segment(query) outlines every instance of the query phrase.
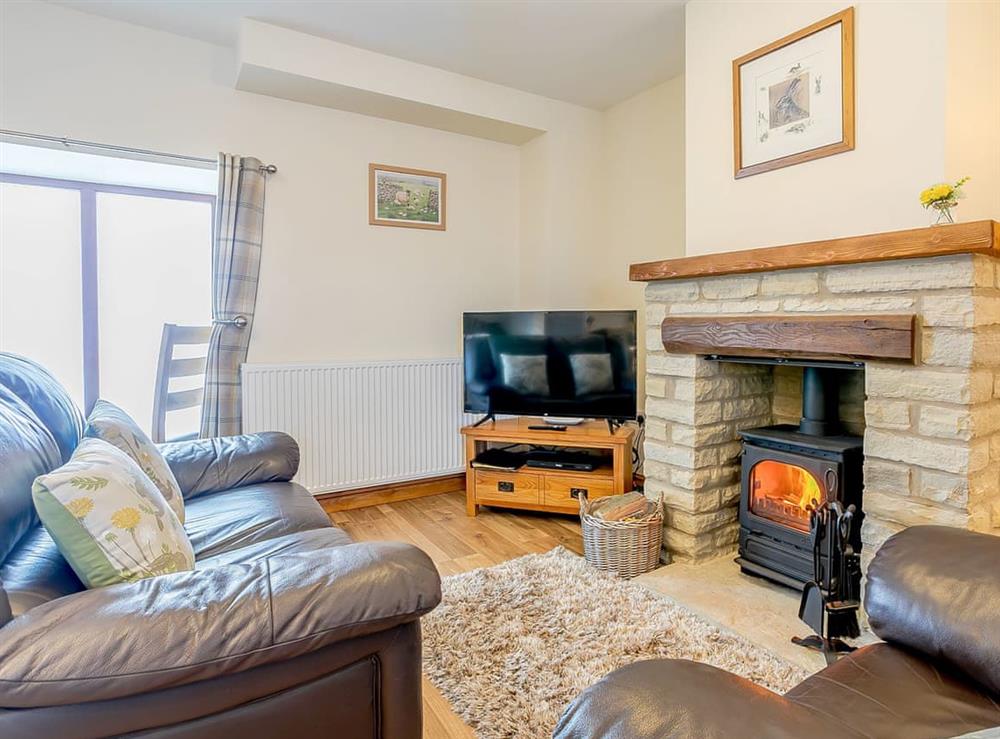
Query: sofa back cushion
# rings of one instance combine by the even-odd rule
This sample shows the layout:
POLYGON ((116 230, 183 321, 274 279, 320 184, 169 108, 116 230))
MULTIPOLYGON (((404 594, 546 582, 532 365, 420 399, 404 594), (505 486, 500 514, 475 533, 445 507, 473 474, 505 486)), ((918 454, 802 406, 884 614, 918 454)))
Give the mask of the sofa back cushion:
POLYGON ((32 527, 21 539, 0 567, 0 574, 12 613, 16 617, 42 604, 86 589, 43 526, 39 524, 32 527))
POLYGON ((50 471, 68 460, 79 441, 82 431, 82 416, 67 393, 48 372, 30 360, 7 353, 0 353, 0 561, 1 563, 29 529, 38 523, 31 497, 31 486, 35 477, 50 471))
POLYGON ((871 626, 877 635, 889 642, 902 645, 953 665, 995 694, 1000 693, 1000 537, 943 526, 916 526, 903 530, 886 541, 876 555, 868 569, 865 605, 871 626))

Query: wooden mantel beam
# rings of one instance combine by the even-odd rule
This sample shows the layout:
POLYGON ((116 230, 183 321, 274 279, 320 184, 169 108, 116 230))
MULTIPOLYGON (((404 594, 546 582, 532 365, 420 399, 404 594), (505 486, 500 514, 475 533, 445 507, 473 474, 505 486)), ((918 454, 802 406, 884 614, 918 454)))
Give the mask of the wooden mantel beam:
POLYGON ((864 360, 875 359, 914 362, 915 315, 879 315, 834 315, 812 316, 762 315, 729 316, 667 317, 662 324, 661 331, 664 347, 668 352, 695 354, 714 354, 745 357, 772 357, 820 360, 864 360))
POLYGON ((694 278, 799 268, 820 267, 901 259, 934 257, 965 253, 982 253, 1000 257, 1000 222, 989 220, 971 222, 780 246, 711 254, 634 264, 630 268, 630 280, 647 281, 694 278))

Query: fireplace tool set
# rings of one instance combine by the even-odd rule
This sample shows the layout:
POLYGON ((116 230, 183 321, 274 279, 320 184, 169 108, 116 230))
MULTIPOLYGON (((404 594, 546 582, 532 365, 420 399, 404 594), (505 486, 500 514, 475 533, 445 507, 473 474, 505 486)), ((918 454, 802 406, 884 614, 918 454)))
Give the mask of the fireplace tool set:
POLYGON ((799 612, 800 619, 813 629, 814 635, 792 638, 793 643, 822 652, 828 664, 835 662, 838 654, 850 652, 856 649, 844 642, 843 638, 856 638, 861 634, 858 619, 861 575, 860 559, 851 542, 852 528, 860 521, 854 505, 843 507, 839 501, 830 501, 820 505, 814 499, 810 507, 810 539, 812 546, 814 579, 806 583, 803 589, 799 612))

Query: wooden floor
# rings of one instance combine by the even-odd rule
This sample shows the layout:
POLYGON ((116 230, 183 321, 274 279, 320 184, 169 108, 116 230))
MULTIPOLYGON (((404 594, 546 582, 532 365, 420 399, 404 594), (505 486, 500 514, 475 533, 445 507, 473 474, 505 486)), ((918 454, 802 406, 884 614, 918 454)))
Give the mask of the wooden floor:
MULTIPOLYGON (((582 555, 582 542, 578 520, 573 517, 483 508, 477 518, 466 517, 464 493, 449 493, 435 496, 351 510, 329 512, 331 519, 358 540, 393 540, 409 542, 421 548, 430 556, 443 576, 492 565, 527 554, 544 552, 561 545, 582 555)), ((472 739, 473 733, 452 710, 440 693, 425 678, 424 683, 424 738, 429 739, 472 739)))

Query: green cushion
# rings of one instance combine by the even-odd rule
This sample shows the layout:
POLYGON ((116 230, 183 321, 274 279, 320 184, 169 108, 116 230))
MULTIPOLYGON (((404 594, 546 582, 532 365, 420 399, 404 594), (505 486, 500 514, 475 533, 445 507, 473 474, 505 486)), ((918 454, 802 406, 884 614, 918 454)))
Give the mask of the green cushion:
POLYGON ((84 438, 65 465, 35 479, 32 495, 39 518, 81 581, 90 589, 194 568, 195 559, 193 550, 182 525, 157 488, 128 455, 100 439, 84 438))
POLYGON ((129 455, 156 486, 179 520, 183 524, 185 520, 183 497, 179 486, 169 466, 157 447, 126 412, 108 401, 98 400, 87 420, 85 436, 104 440, 129 455))

